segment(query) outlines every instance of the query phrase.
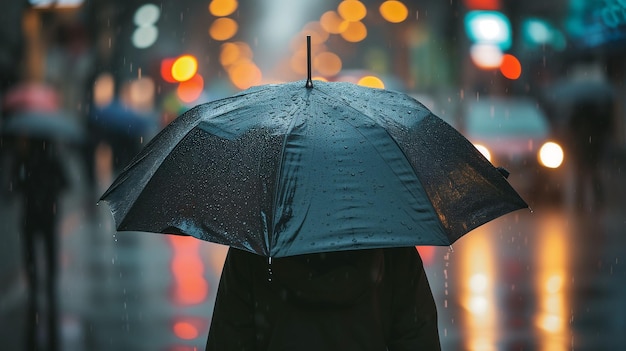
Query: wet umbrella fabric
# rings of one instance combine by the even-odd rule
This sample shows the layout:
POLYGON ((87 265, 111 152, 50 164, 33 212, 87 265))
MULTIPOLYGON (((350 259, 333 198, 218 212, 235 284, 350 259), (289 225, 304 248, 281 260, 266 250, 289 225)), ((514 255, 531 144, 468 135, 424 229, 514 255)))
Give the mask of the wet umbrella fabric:
POLYGON ((234 96, 197 106, 175 120, 153 139, 120 175, 101 198, 110 205, 118 230, 182 234, 272 257, 280 257, 316 252, 421 245, 449 245, 471 230, 497 217, 527 206, 502 175, 463 136, 416 101, 405 94, 344 83, 316 82, 309 90, 303 81, 250 88, 234 96))

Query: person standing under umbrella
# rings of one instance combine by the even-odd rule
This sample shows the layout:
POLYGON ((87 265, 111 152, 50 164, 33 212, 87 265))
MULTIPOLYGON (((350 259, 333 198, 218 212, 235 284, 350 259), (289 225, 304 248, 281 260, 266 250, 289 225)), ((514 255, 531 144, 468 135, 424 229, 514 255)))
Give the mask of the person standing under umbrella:
POLYGON ((28 285, 28 302, 26 340, 28 350, 38 350, 38 319, 46 315, 45 324, 47 330, 49 350, 57 350, 58 346, 56 281, 57 277, 57 242, 56 231, 59 195, 68 187, 68 178, 53 142, 40 138, 20 136, 16 139, 17 152, 12 165, 12 173, 14 181, 14 189, 23 195, 22 224, 23 255, 28 285), (45 306, 38 304, 39 284, 42 279, 45 283, 45 306), (45 257, 42 265, 38 262, 37 253, 38 241, 43 241, 43 253, 45 257), (42 275, 38 269, 39 265, 45 269, 42 275))
POLYGON ((206 347, 206 351, 221 350, 387 350, 391 351, 414 350, 440 350, 436 307, 420 255, 414 247, 315 253, 275 259, 271 262, 265 257, 236 249, 229 250, 222 273, 206 347))

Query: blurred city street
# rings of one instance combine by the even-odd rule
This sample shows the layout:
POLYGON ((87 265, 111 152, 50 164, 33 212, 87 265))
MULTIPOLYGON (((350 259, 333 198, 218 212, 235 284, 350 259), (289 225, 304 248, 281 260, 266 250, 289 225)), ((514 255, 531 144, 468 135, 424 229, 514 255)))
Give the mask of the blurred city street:
MULTIPOLYGON (((622 180, 625 164, 623 156, 614 155, 602 173, 609 191, 605 208, 576 210, 566 205, 539 205, 531 211, 521 210, 505 216, 475 230, 449 248, 441 247, 420 247, 438 308, 441 338, 443 350, 616 350, 626 348, 626 283, 626 237, 625 232, 626 190, 622 180)), ((68 152, 66 160, 75 181, 71 192, 64 198, 59 233, 61 242, 59 296, 63 350, 149 350, 178 351, 203 349, 226 248, 191 238, 143 233, 116 233, 107 204, 95 206, 94 198, 100 190, 87 188, 81 179, 84 171, 75 154, 68 152)), ((2 230, 5 240, 2 249, 3 290, 0 302, 0 331, 3 347, 18 351, 22 345, 26 288, 20 265, 19 207, 15 205, 19 198, 3 196, 0 202, 2 230)))

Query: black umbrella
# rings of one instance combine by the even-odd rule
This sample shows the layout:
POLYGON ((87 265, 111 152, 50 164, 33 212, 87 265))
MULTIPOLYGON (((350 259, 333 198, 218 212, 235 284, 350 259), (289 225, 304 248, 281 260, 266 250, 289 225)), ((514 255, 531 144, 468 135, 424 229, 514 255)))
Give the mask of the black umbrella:
POLYGON ((271 257, 280 257, 315 252, 421 245, 449 245, 471 230, 502 215, 528 206, 498 171, 481 155, 468 140, 414 99, 402 93, 361 87, 352 83, 298 82, 254 87, 231 97, 199 105, 180 116, 158 134, 118 177, 101 198, 109 203, 118 231, 139 231, 190 235, 200 239, 231 246, 271 257))
POLYGON ((6 118, 0 126, 0 134, 17 136, 20 135, 28 137, 62 141, 74 143, 79 143, 84 141, 85 135, 84 129, 73 117, 61 112, 27 111, 17 113, 6 118))

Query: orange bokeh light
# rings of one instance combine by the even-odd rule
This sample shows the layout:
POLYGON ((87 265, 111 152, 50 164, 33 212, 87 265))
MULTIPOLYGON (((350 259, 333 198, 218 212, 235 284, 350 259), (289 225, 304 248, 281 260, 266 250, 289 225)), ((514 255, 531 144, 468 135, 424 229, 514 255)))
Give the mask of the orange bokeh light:
POLYGON ((367 29, 365 25, 361 22, 349 22, 347 29, 340 34, 343 39, 349 42, 359 42, 363 40, 367 37, 367 29))
POLYGON ((512 80, 516 80, 521 76, 522 70, 521 64, 519 60, 514 56, 510 54, 505 54, 502 58, 502 62, 500 66, 500 71, 503 75, 505 77, 512 80))
POLYGON ((214 39, 220 41, 224 41, 232 38, 237 33, 238 29, 238 25, 236 21, 230 18, 226 18, 222 17, 215 20, 212 24, 209 29, 209 35, 214 39))
POLYGON ((213 15, 219 17, 227 16, 233 13, 237 10, 238 6, 238 2, 235 0, 212 0, 209 6, 209 12, 213 15))
POLYGON ((179 236, 169 236, 168 238, 173 250, 173 255, 171 263, 171 270, 173 274, 173 297, 175 302, 182 305, 193 305, 201 303, 205 301, 208 295, 208 284, 204 276, 204 265, 199 255, 199 247, 200 243, 195 238, 179 236))
POLYGON ((393 23, 399 23, 404 21, 408 16, 408 10, 405 4, 399 1, 393 0, 389 0, 384 2, 379 6, 379 11, 383 18, 387 21, 393 23))
POLYGON ((333 11, 326 11, 320 18, 320 23, 322 28, 326 31, 331 34, 338 34, 346 30, 349 22, 344 20, 337 12, 333 11))
POLYGON ((204 80, 202 76, 197 74, 189 80, 182 82, 180 82, 177 88, 177 95, 180 100, 186 103, 190 103, 198 99, 202 93, 204 86, 204 80))
POLYGON ((315 46, 323 44, 327 40, 329 36, 329 32, 327 32, 319 22, 315 21, 306 24, 302 31, 302 37, 311 36, 311 44, 315 46))
POLYGON ((192 323, 179 321, 174 324, 173 329, 174 333, 178 338, 186 340, 191 340, 196 338, 199 336, 199 332, 197 328, 192 323))
POLYGON ((221 46, 220 57, 220 62, 224 68, 232 65, 241 60, 251 60, 253 56, 252 50, 247 43, 241 42, 229 42, 225 43, 221 46))
POLYGON ((293 71, 298 74, 303 75, 307 73, 307 52, 304 50, 297 50, 291 57, 290 62, 290 66, 293 71))
POLYGON ((246 89, 252 86, 259 85, 262 80, 262 74, 259 68, 252 61, 246 60, 240 60, 228 68, 228 73, 232 83, 239 89, 246 89))
POLYGON ((314 68, 323 76, 333 76, 339 73, 342 67, 342 62, 340 58, 336 54, 329 52, 323 52, 316 56, 313 61, 314 68))
POLYGON ((367 12, 365 5, 361 2, 357 0, 343 0, 338 6, 337 10, 340 16, 347 21, 352 22, 356 22, 362 20, 366 16, 367 12))

